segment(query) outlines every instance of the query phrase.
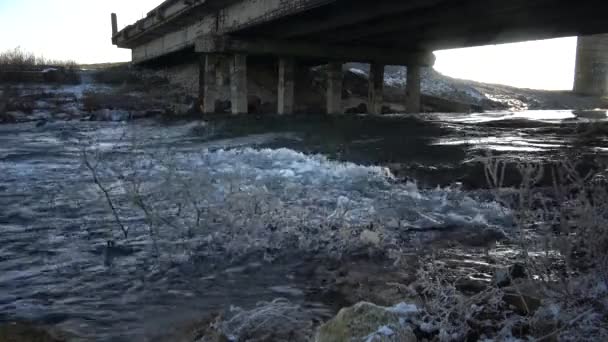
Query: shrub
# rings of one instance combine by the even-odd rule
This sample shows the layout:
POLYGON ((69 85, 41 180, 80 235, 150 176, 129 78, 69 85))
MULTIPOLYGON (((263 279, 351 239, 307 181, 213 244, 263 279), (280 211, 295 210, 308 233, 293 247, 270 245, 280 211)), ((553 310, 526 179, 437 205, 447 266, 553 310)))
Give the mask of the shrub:
POLYGON ((78 68, 78 64, 74 61, 70 60, 58 60, 48 59, 42 56, 37 55, 31 52, 25 51, 18 47, 16 49, 0 52, 0 66, 4 68, 10 68, 18 70, 24 70, 35 69, 38 67, 52 66, 65 68, 69 70, 74 70, 78 68))

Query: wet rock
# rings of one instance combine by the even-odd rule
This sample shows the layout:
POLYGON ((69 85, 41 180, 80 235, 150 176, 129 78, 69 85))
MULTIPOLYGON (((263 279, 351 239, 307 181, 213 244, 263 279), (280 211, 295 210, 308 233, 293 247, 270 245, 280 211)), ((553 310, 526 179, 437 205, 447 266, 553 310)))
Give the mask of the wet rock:
POLYGON ((468 277, 464 277, 458 279, 455 283, 456 289, 466 294, 476 294, 485 291, 487 288, 487 284, 485 281, 468 277))
POLYGON ((62 337, 60 333, 52 331, 46 328, 26 323, 20 323, 12 322, 14 323, 0 324, 0 342, 65 342, 69 340, 65 337, 62 337))
POLYGON ((337 316, 319 328, 315 341, 322 342, 358 341, 399 342, 416 342, 417 338, 413 331, 411 326, 407 323, 408 318, 418 313, 418 308, 414 305, 410 305, 403 303, 393 307, 383 307, 365 302, 361 302, 352 307, 343 309, 339 312, 337 316))
POLYGON ((515 264, 507 268, 501 268, 497 270, 494 274, 493 278, 493 282, 499 287, 503 287, 508 286, 512 283, 512 280, 516 279, 527 278, 527 273, 524 265, 520 264, 515 264))

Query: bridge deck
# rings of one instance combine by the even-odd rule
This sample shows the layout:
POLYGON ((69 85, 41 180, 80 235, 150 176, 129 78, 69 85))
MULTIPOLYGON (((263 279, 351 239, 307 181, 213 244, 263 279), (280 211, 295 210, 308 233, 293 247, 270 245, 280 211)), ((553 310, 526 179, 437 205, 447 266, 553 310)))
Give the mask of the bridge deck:
POLYGON ((606 0, 581 0, 577 1, 549 0, 412 0, 405 1, 376 0, 372 3, 367 0, 169 0, 149 13, 147 17, 117 33, 112 39, 117 46, 134 49, 134 61, 146 60, 192 46, 200 36, 211 34, 230 34, 234 36, 320 43, 326 46, 343 45, 424 51, 558 37, 591 34, 608 32, 605 15, 600 9, 606 0))

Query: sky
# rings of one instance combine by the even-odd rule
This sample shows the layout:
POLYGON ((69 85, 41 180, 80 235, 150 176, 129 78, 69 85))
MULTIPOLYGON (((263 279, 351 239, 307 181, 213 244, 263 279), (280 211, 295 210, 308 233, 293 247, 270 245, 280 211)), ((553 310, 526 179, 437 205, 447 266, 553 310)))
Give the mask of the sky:
MULTIPOLYGON (((120 49, 111 44, 111 26, 110 13, 115 12, 118 16, 119 29, 145 16, 147 12, 160 4, 163 0, 0 0, 0 51, 19 47, 51 59, 67 59, 82 63, 96 63, 126 61, 130 60, 130 50, 120 49)), ((559 39, 463 49, 436 51, 437 60, 435 68, 448 76, 485 82, 505 84, 520 87, 558 90, 572 88, 575 59, 576 38, 559 39)))

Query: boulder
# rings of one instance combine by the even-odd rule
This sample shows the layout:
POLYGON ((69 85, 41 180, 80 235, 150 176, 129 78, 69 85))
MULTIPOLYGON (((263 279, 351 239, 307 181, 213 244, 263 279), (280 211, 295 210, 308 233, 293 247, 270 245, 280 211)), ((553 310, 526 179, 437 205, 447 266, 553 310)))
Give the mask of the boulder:
POLYGON ((393 307, 384 307, 365 302, 361 302, 352 307, 343 309, 339 312, 337 316, 319 328, 315 341, 318 342, 338 342, 361 341, 388 342, 416 342, 417 338, 413 331, 412 327, 407 323, 410 317, 418 313, 418 309, 415 305, 411 305, 403 303, 393 307))

